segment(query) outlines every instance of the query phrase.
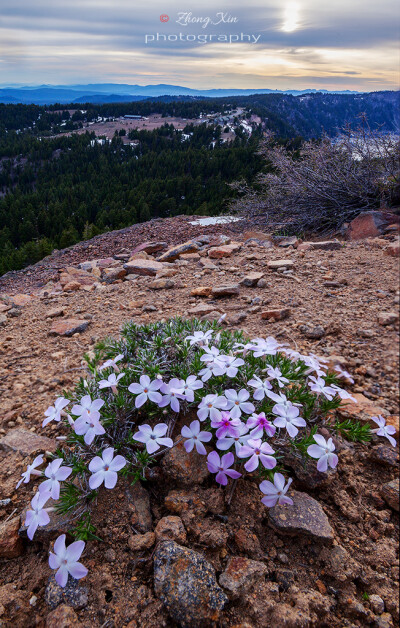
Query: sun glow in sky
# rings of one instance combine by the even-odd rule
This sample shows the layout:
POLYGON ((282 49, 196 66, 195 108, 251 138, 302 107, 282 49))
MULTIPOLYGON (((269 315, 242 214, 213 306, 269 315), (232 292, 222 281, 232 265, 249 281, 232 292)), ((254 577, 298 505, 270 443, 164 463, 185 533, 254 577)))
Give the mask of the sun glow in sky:
POLYGON ((284 19, 282 27, 282 31, 289 33, 294 31, 299 28, 299 4, 291 2, 284 8, 284 19))
POLYGON ((64 3, 52 0, 0 0, 0 84, 45 84, 110 83, 149 84, 166 83, 202 89, 220 88, 323 89, 370 91, 385 89, 398 89, 398 43, 397 20, 398 12, 396 0, 355 0, 330 0, 329 4, 316 0, 236 0, 220 5, 210 0, 188 7, 179 0, 158 0, 145 3, 129 0, 71 0, 64 3), (168 15, 168 20, 160 21, 160 15, 168 15))

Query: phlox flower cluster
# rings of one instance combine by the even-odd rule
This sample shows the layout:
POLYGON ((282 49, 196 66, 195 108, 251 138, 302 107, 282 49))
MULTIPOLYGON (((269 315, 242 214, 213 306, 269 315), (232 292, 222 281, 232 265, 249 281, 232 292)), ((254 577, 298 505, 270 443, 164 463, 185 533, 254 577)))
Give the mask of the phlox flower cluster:
MULTIPOLYGON (((124 348, 94 369, 93 379, 83 383, 73 401, 61 396, 45 412, 43 428, 53 421, 71 431, 71 441, 76 444, 75 457, 67 452, 48 461, 44 455, 37 456, 22 474, 16 488, 38 477, 42 479, 27 511, 25 523, 31 541, 39 528, 47 525, 56 502, 63 499, 63 483, 71 483, 78 476, 86 498, 93 491, 111 490, 117 485, 119 474, 140 473, 159 455, 181 442, 188 454, 204 456, 204 463, 219 485, 224 486, 248 473, 261 475, 264 479, 259 485, 261 502, 267 507, 293 505, 289 492, 291 481, 278 470, 279 453, 285 448, 294 449, 303 438, 308 456, 315 461, 318 471, 325 472, 336 467, 338 463, 334 440, 311 431, 310 415, 317 426, 320 414, 342 401, 356 401, 350 393, 338 385, 339 379, 353 380, 348 372, 336 366, 336 375, 329 374, 326 362, 316 355, 305 356, 284 346, 273 338, 256 338, 248 342, 227 342, 224 332, 218 333, 211 329, 195 330, 180 339, 184 356, 190 356, 197 368, 180 368, 172 362, 168 371, 157 370, 148 358, 138 367, 133 357, 124 348), (178 416, 187 418, 178 435, 175 427, 178 416)), ((78 540, 66 547, 64 534, 55 541, 49 562, 59 586, 65 586, 69 576, 78 579, 86 576, 87 570, 79 561, 86 543, 78 540)), ((396 446, 395 429, 380 416, 373 419, 378 427, 371 431, 396 446)))

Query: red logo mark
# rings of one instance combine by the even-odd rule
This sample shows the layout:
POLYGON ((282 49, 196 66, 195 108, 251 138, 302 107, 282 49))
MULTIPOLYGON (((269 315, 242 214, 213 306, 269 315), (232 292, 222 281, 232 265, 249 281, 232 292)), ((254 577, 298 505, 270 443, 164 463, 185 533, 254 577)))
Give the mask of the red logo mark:
POLYGON ((161 14, 163 15, 160 15, 160 21, 164 23, 165 23, 169 21, 169 16, 165 14, 161 14))

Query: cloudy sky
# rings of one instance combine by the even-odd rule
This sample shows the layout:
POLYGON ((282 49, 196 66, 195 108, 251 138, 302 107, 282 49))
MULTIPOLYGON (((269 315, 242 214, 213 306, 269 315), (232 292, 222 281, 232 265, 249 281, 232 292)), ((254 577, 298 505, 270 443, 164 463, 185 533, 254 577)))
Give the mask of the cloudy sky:
POLYGON ((166 83, 204 89, 219 87, 289 89, 315 88, 364 90, 397 89, 399 76, 398 33, 398 10, 396 0, 329 0, 250 0, 234 0, 228 4, 207 0, 189 3, 185 0, 150 1, 146 3, 125 0, 0 0, 0 84, 61 84, 110 82, 136 84, 166 83))

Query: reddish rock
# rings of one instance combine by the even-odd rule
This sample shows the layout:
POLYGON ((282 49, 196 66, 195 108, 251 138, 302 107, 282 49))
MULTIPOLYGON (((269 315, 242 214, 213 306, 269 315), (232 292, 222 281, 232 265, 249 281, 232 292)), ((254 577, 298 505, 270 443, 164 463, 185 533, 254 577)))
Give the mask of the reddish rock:
POLYGON ((175 283, 173 280, 165 278, 156 278, 155 280, 148 284, 148 287, 153 290, 170 289, 174 288, 175 287, 175 283))
POLYGON ((212 287, 206 286, 201 286, 191 290, 191 296, 195 296, 206 297, 210 296, 212 291, 212 287))
POLYGON ((235 243, 231 243, 233 244, 218 246, 220 247, 211 247, 208 251, 208 256, 213 259, 220 259, 224 257, 230 257, 234 253, 240 250, 241 245, 235 243))
POLYGON ((356 399, 357 403, 355 403, 350 400, 344 400, 336 412, 343 418, 348 418, 368 422, 371 426, 378 427, 372 420, 371 422, 371 417, 383 414, 385 411, 376 401, 372 401, 366 397, 361 393, 352 393, 352 396, 356 399))
POLYGON ((32 299, 32 297, 28 295, 24 294, 18 294, 13 296, 9 298, 14 306, 22 307, 31 303, 32 299))
POLYGON ((201 266, 206 269, 210 270, 214 270, 218 268, 217 267, 209 258, 201 258, 199 261, 200 266, 201 266))
POLYGON ((272 309, 266 310, 261 313, 261 317, 262 319, 275 322, 281 320, 285 319, 289 317, 291 312, 290 308, 284 308, 280 309, 272 309))
POLYGON ((205 514, 207 510, 207 505, 203 499, 191 490, 171 490, 165 499, 165 506, 170 511, 179 514, 193 510, 199 517, 205 514))
POLYGON ((261 231, 256 230, 252 230, 250 231, 246 231, 243 233, 243 237, 245 241, 251 239, 257 239, 261 241, 265 241, 267 240, 272 241, 273 237, 272 235, 261 231))
POLYGON ((148 259, 139 259, 128 262, 124 267, 128 274, 135 274, 147 276, 154 276, 165 267, 163 264, 157 261, 148 259))
POLYGON ((206 479, 209 474, 206 464, 204 464, 204 457, 196 452, 187 453, 181 441, 166 453, 162 461, 161 466, 166 476, 176 482, 185 485, 200 484, 206 479))
POLYGON ((385 326, 393 324, 398 322, 399 320, 399 313, 397 312, 380 312, 378 315, 378 323, 383 326, 385 326))
POLYGON ((292 260, 274 260, 268 262, 268 268, 272 270, 285 269, 289 269, 293 267, 294 265, 294 261, 292 260))
POLYGON ((225 285, 220 285, 212 288, 212 296, 218 298, 238 295, 240 291, 240 286, 237 284, 227 284, 225 285))
POLYGON ((64 315, 64 309, 62 308, 54 308, 50 310, 49 310, 46 315, 46 318, 54 318, 59 317, 64 315))
POLYGON ((218 309, 218 305, 214 304, 206 304, 204 303, 190 309, 188 313, 193 316, 199 317, 207 315, 211 313, 212 312, 217 311, 220 315, 223 309, 218 309))
POLYGON ((43 452, 47 451, 54 452, 58 446, 57 441, 28 431, 21 428, 16 428, 11 430, 4 436, 0 440, 0 450, 18 452, 25 456, 33 454, 37 452, 43 452))
POLYGON ((383 485, 381 489, 381 494, 386 502, 390 507, 398 512, 399 510, 399 478, 396 479, 383 485))
POLYGON ((236 545, 239 551, 244 553, 252 557, 259 557, 262 552, 260 542, 257 535, 250 530, 244 527, 240 527, 235 533, 234 537, 236 545))
POLYGON ((219 579, 220 585, 230 593, 232 597, 237 598, 245 594, 251 593, 255 586, 263 580, 267 572, 267 566, 261 562, 237 556, 229 559, 228 563, 225 570, 221 575, 219 579))
POLYGON ((148 241, 150 242, 145 242, 139 245, 133 249, 132 254, 133 255, 137 253, 142 251, 149 254, 153 254, 157 252, 165 250, 168 246, 166 242, 156 241, 148 241))
POLYGON ((251 272, 242 279, 240 283, 243 285, 247 287, 253 287, 257 285, 258 281, 264 277, 264 273, 260 272, 251 272))
POLYGON ((179 258, 183 254, 194 253, 198 251, 200 247, 195 241, 191 240, 182 244, 171 248, 160 256, 159 260, 163 262, 170 262, 174 261, 179 258))
POLYGON ((385 250, 385 255, 388 255, 394 257, 400 257, 400 242, 398 239, 397 241, 391 243, 385 250))
POLYGON ((384 234, 389 225, 400 223, 400 217, 387 211, 369 211, 361 213, 354 219, 350 222, 346 232, 346 238, 350 240, 358 240, 370 237, 375 237, 384 234))
POLYGON ((143 533, 148 532, 152 530, 152 518, 150 506, 150 498, 146 489, 137 481, 133 486, 129 485, 126 490, 126 493, 128 500, 129 509, 132 514, 131 517, 131 522, 135 529, 137 529, 143 533))
POLYGON ((156 277, 157 278, 169 278, 177 275, 179 271, 175 268, 164 268, 157 272, 156 277))
POLYGON ((113 268, 105 268, 103 272, 103 282, 107 284, 111 284, 117 281, 122 279, 126 276, 127 272, 124 268, 120 267, 117 267, 113 268))
POLYGON ((0 558, 7 558, 5 559, 15 558, 22 555, 24 550, 22 539, 19 537, 18 532, 20 525, 20 516, 11 519, 0 524, 0 558))
POLYGON ((335 239, 336 240, 320 241, 311 241, 302 243, 298 248, 299 251, 314 250, 338 250, 343 248, 343 244, 339 240, 335 239))
POLYGON ((67 292, 77 291, 81 289, 81 285, 80 282, 73 280, 71 281, 69 281, 63 285, 63 289, 66 293, 67 292))
POLYGON ((53 336, 64 336, 66 337, 71 336, 76 333, 81 333, 86 330, 90 323, 90 320, 70 319, 65 319, 58 321, 54 322, 48 334, 48 335, 53 336))
POLYGON ((51 612, 49 614, 46 619, 46 628, 77 628, 82 625, 73 609, 69 606, 65 604, 61 604, 61 605, 51 612))
POLYGON ((128 540, 128 544, 129 548, 133 551, 142 551, 151 548, 155 544, 156 540, 156 535, 152 532, 148 532, 144 534, 140 534, 132 535, 128 540))
POLYGON ((195 539, 198 544, 214 549, 226 546, 229 536, 229 534, 225 524, 213 520, 208 518, 206 519, 202 519, 197 516, 188 518, 187 514, 183 515, 187 528, 190 533, 195 539))
POLYGON ((158 523, 155 529, 155 535, 157 541, 168 541, 166 540, 174 541, 178 543, 185 544, 187 539, 186 535, 186 531, 181 518, 177 516, 166 516, 161 519, 158 523))

